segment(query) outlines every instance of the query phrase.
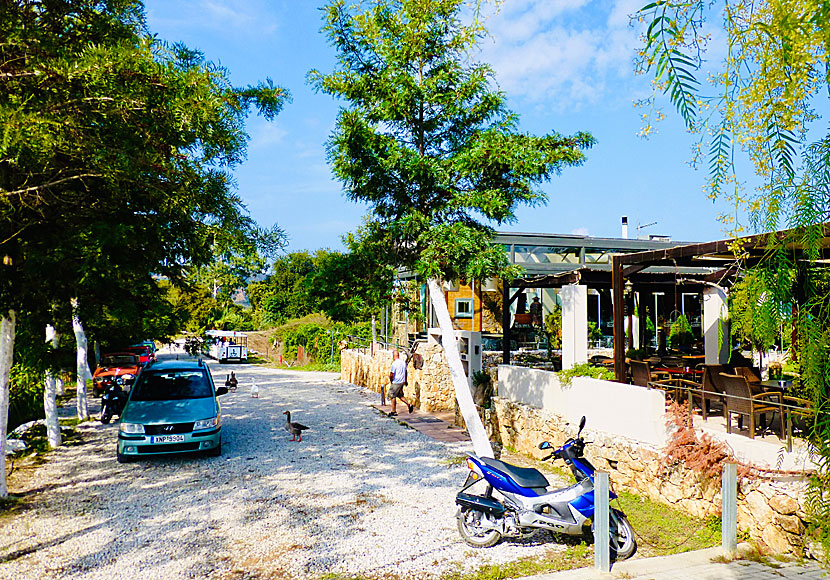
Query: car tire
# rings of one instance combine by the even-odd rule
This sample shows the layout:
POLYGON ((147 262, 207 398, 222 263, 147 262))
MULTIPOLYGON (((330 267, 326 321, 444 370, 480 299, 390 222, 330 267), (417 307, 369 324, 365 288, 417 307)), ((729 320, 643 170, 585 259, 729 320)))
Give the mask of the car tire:
POLYGON ((222 452, 222 447, 221 440, 219 444, 219 445, 205 452, 206 456, 213 457, 217 457, 221 456, 222 452))
POLYGON ((131 456, 122 454, 119 452, 117 452, 116 457, 117 462, 120 463, 130 463, 136 460, 135 459, 135 458, 131 456))

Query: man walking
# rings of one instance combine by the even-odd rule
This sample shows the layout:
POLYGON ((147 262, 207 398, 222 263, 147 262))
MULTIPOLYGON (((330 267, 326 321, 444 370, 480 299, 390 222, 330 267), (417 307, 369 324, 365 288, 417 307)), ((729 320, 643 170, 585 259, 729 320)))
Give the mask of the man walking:
POLYGON ((389 392, 392 410, 390 416, 397 416, 396 407, 397 399, 400 398, 402 402, 408 406, 408 411, 411 415, 415 406, 407 402, 403 395, 404 387, 406 384, 406 379, 407 367, 406 362, 399 357, 399 351, 393 350, 393 362, 390 369, 389 378, 391 385, 389 392))

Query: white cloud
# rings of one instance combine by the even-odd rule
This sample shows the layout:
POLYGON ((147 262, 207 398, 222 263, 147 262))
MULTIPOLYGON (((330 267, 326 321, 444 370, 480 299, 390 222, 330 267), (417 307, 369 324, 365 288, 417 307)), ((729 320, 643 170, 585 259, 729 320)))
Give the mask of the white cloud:
POLYGON ((248 0, 244 2, 233 0, 180 0, 176 2, 160 4, 148 7, 148 11, 155 20, 168 28, 186 29, 199 28, 211 30, 232 31, 236 33, 267 35, 275 34, 279 27, 279 23, 269 3, 263 0, 248 0))
POLYGON ((278 123, 260 118, 249 121, 249 131, 251 139, 248 146, 250 150, 266 149, 275 145, 281 144, 288 133, 285 129, 281 128, 278 123))
POLYGON ((643 0, 618 0, 614 2, 581 0, 505 0, 501 11, 488 21, 492 41, 484 43, 483 59, 493 65, 499 85, 509 94, 541 102, 567 103, 570 109, 582 103, 592 103, 604 98, 608 86, 616 86, 633 76, 632 58, 638 41, 636 30, 629 26, 629 15, 636 11, 643 0))
POLYGON ((585 236, 589 236, 589 229, 586 227, 579 227, 581 228, 572 229, 571 234, 576 235, 585 236))

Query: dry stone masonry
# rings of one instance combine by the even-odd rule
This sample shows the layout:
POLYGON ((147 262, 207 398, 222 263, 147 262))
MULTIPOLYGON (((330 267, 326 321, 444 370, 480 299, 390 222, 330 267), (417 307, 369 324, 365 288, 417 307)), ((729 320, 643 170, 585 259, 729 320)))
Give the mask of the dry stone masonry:
MULTIPOLYGON (((596 468, 609 470, 612 485, 678 508, 696 517, 704 518, 719 515, 721 510, 721 493, 719 481, 701 479, 697 473, 682 465, 665 466, 663 449, 640 442, 589 430, 589 439, 593 443, 586 448, 586 455, 596 468)), ((807 484, 805 476, 759 478, 747 477, 739 481, 738 528, 748 533, 761 549, 774 553, 789 553, 810 556, 810 546, 805 543, 806 516, 805 507, 807 484)), ((479 409, 483 422, 492 441, 531 457, 540 458, 539 443, 546 439, 557 447, 576 434, 577 427, 554 413, 496 396, 490 409, 479 409)), ((415 369, 410 359, 408 369, 409 382, 405 390, 406 397, 413 397, 418 407, 427 412, 455 409, 454 390, 441 345, 419 344, 416 351, 423 359, 423 368, 415 369)), ((382 385, 386 385, 392 360, 391 351, 377 350, 374 356, 355 350, 343 350, 341 379, 379 392, 382 385)))

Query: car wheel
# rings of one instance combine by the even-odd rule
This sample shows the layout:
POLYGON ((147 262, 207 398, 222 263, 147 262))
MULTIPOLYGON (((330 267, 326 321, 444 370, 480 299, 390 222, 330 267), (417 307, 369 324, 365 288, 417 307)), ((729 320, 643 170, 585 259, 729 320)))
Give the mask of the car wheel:
POLYGON ((208 450, 205 454, 210 457, 217 457, 221 456, 222 451, 222 447, 221 440, 219 444, 219 445, 212 449, 208 450))
POLYGON ((135 459, 135 458, 131 456, 122 454, 119 452, 117 452, 116 457, 117 462, 120 463, 130 463, 136 460, 135 459))

